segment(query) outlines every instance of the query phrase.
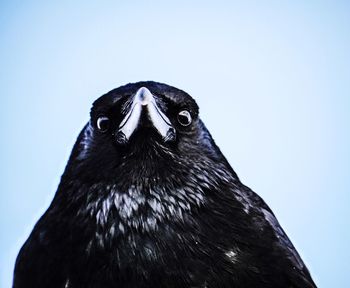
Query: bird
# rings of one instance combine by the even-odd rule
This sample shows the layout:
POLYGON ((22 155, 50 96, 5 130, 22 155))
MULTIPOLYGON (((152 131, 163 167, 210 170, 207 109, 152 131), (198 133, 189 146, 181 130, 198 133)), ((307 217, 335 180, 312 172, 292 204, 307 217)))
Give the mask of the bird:
POLYGON ((13 287, 59 287, 64 288, 87 287, 170 288, 280 287, 316 287, 308 269, 271 210, 261 197, 243 184, 215 142, 200 117, 198 105, 188 93, 169 85, 151 81, 144 81, 124 85, 101 96, 92 105, 89 120, 80 133, 74 146, 54 197, 49 207, 36 224, 17 256, 14 272, 13 287))

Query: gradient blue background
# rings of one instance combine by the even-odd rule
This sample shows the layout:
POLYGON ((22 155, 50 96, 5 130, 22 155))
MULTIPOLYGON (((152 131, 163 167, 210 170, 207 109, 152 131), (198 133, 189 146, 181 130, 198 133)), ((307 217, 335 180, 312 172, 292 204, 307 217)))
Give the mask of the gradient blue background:
POLYGON ((123 84, 141 80, 155 80, 173 85, 190 93, 199 103, 203 120, 243 182, 261 195, 271 207, 308 266, 319 287, 349 287, 350 259, 349 203, 350 172, 350 4, 346 1, 176 1, 0 1, 0 47, 1 71, 0 82, 1 110, 0 271, 0 287, 10 287, 15 257, 35 223, 50 203, 78 133, 88 119, 90 106, 94 99, 106 92, 123 84))

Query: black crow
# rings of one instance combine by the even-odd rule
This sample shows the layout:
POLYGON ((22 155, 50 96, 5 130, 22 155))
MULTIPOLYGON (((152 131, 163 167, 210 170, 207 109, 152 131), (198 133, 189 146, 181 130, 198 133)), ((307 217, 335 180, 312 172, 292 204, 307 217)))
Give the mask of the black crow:
POLYGON ((174 87, 154 82, 140 82, 126 85, 111 91, 95 101, 91 110, 91 118, 79 135, 51 205, 40 219, 20 251, 16 262, 13 287, 59 287, 64 288, 87 287, 116 287, 120 288, 173 287, 316 287, 306 267, 270 209, 261 198, 241 182, 217 146, 203 123, 198 116, 198 105, 188 94, 174 87))

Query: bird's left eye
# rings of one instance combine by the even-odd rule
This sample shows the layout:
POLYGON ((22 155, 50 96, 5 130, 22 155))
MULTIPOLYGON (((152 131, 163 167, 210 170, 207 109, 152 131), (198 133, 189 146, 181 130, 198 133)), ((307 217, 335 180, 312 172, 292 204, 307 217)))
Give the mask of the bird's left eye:
POLYGON ((101 132, 105 132, 109 129, 110 121, 108 117, 104 116, 100 116, 97 120, 97 124, 96 122, 97 127, 101 132))
POLYGON ((177 118, 179 123, 183 126, 189 126, 191 124, 192 120, 192 118, 190 112, 186 110, 184 110, 179 112, 177 118))

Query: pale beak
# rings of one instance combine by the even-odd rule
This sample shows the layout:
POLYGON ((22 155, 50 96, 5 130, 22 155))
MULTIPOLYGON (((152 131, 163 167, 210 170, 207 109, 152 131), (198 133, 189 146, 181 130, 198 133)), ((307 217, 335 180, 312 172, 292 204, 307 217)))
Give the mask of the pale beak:
POLYGON ((140 120, 141 116, 142 110, 146 110, 147 116, 151 123, 159 134, 161 135, 164 142, 174 141, 176 137, 176 132, 169 119, 161 110, 158 106, 153 95, 147 88, 141 87, 136 93, 134 97, 129 111, 121 122, 117 134, 117 142, 124 144, 128 142, 131 136, 139 125, 140 120))

